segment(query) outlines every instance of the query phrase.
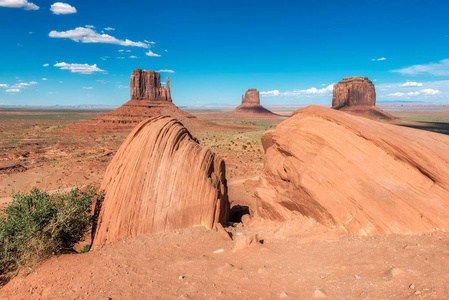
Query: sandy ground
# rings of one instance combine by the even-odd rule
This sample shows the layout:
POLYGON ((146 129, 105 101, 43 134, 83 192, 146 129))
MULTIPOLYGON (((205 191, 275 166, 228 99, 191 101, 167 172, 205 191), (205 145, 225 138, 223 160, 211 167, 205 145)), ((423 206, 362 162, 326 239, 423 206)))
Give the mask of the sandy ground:
POLYGON ((51 259, 27 277, 17 277, 0 291, 0 299, 102 299, 106 297, 118 299, 305 299, 325 297, 332 299, 445 299, 449 296, 448 276, 449 242, 447 234, 436 234, 421 236, 352 237, 302 224, 308 228, 302 232, 285 227, 275 231, 266 228, 265 233, 260 226, 233 228, 234 242, 220 234, 199 228, 153 236, 143 236, 113 243, 85 254, 65 255, 51 259), (234 252, 235 247, 246 237, 257 233, 264 242, 246 246, 234 252))

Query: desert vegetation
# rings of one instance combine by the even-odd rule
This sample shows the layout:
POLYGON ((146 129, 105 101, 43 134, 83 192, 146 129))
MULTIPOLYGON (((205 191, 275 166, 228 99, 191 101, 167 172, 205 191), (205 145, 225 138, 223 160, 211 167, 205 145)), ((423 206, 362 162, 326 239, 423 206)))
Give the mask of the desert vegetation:
POLYGON ((13 201, 5 208, 0 211, 0 275, 4 283, 21 270, 25 272, 32 270, 42 261, 54 255, 58 255, 71 250, 75 244, 81 241, 91 227, 92 222, 91 211, 92 203, 103 196, 97 193, 96 187, 89 187, 83 191, 77 188, 65 193, 56 193, 52 194, 35 188, 28 193, 13 193, 13 201))

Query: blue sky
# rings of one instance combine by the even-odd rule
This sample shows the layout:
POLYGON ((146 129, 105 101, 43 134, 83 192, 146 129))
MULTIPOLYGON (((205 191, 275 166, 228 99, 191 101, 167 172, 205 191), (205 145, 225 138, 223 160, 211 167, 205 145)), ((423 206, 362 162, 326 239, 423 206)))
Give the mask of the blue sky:
POLYGON ((249 88, 257 88, 261 93, 262 104, 331 104, 332 86, 346 76, 367 76, 376 84, 377 101, 422 101, 449 104, 449 2, 444 0, 372 1, 281 1, 134 1, 100 0, 55 2, 46 0, 0 0, 0 105, 56 105, 99 104, 121 105, 129 99, 129 79, 133 69, 162 70, 161 77, 170 76, 172 96, 176 105, 240 104, 242 94, 249 88))

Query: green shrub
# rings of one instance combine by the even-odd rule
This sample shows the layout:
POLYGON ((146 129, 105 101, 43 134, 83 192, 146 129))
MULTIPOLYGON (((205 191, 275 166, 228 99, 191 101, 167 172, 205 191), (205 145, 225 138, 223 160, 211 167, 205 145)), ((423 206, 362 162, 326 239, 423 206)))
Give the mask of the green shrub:
POLYGON ((104 196, 97 193, 96 188, 92 187, 83 192, 77 188, 65 193, 49 194, 36 188, 32 189, 30 193, 14 193, 12 204, 0 211, 0 275, 16 272, 20 266, 32 269, 41 261, 70 249, 83 238, 90 228, 92 223, 91 208, 93 202, 104 196))

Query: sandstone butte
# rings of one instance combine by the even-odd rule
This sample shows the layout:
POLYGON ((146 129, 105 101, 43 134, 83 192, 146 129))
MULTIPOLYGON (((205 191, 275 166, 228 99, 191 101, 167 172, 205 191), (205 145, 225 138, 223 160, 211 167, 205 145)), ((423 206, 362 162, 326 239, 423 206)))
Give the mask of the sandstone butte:
POLYGON ((346 77, 333 87, 333 91, 332 108, 335 109, 344 111, 351 114, 360 116, 371 119, 390 122, 398 119, 394 117, 375 106, 376 104, 376 93, 374 84, 366 77, 346 77))
POLYGON ((190 114, 178 108, 172 101, 168 76, 166 79, 166 87, 163 87, 161 83, 160 74, 154 71, 148 71, 137 69, 132 72, 130 83, 131 99, 120 107, 108 113, 102 115, 97 118, 68 126, 70 130, 85 132, 128 132, 142 121, 150 117, 161 115, 174 117, 182 122, 187 126, 192 127, 204 126, 205 121, 201 120, 190 114))
POLYGON ((246 91, 245 96, 242 95, 242 104, 236 108, 233 112, 241 117, 246 118, 278 118, 278 115, 263 107, 260 103, 259 90, 258 92, 256 88, 252 88, 246 91))
POLYGON ((292 117, 282 122, 274 130, 263 133, 262 142, 265 152, 263 173, 256 190, 257 204, 257 214, 264 219, 283 221, 301 216, 312 218, 321 224, 339 228, 350 234, 361 235, 400 234, 418 234, 432 232, 438 230, 445 231, 449 230, 449 137, 445 135, 374 121, 320 106, 310 106, 293 112, 292 117))
POLYGON ((203 226, 211 230, 219 223, 225 225, 229 218, 229 205, 224 161, 209 149, 201 146, 180 122, 170 117, 158 116, 142 122, 131 132, 119 149, 106 170, 101 186, 106 194, 102 205, 97 205, 95 214, 99 216, 94 229, 93 246, 102 245, 119 239, 198 226, 203 226))

